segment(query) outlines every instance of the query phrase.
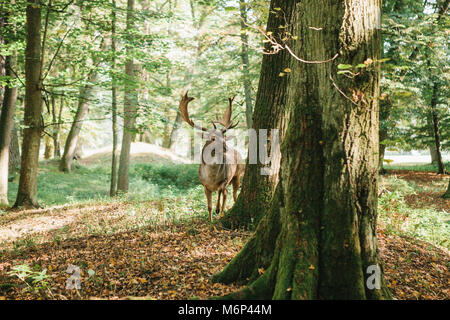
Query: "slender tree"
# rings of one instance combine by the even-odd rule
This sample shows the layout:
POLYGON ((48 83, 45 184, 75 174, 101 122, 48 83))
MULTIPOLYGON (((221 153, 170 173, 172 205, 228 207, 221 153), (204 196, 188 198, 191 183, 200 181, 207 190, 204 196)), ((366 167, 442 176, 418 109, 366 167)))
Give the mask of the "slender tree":
MULTIPOLYGON (((7 85, 5 87, 0 118, 0 205, 7 205, 8 201, 7 197, 8 185, 9 160, 10 150, 10 146, 12 139, 12 132, 14 128, 14 116, 17 94, 17 87, 12 85, 7 85)), ((13 69, 16 69, 16 55, 6 56, 5 71, 5 75, 14 79, 15 77, 13 69)))
MULTIPOLYGON (((125 72, 127 79, 125 86, 124 97, 124 116, 123 114, 124 123, 122 143, 119 166, 118 176, 117 191, 123 193, 128 192, 129 184, 129 175, 130 153, 132 139, 137 109, 137 93, 134 82, 136 70, 136 68, 132 54, 132 49, 130 43, 127 46, 127 60, 125 66, 125 72)), ((131 42, 132 32, 134 25, 134 12, 135 0, 128 0, 127 5, 126 32, 128 41, 131 42)))
POLYGON ((245 111, 246 118, 247 128, 252 128, 252 119, 253 109, 251 95, 251 83, 250 74, 249 67, 250 69, 249 55, 248 51, 249 49, 249 45, 248 43, 249 39, 248 34, 247 17, 248 3, 244 0, 239 1, 241 32, 241 49, 242 71, 242 75, 244 88, 245 106, 246 106, 245 111))
POLYGON ((337 2, 332 0, 272 0, 270 16, 279 16, 279 25, 284 25, 283 14, 275 14, 281 3, 290 3, 284 7, 292 10, 293 39, 287 43, 295 56, 308 61, 325 61, 338 54, 337 58, 325 63, 304 63, 294 60, 287 89, 286 107, 289 112, 288 128, 281 149, 282 154, 280 179, 270 206, 255 233, 243 249, 222 272, 216 275, 212 280, 226 282, 248 282, 242 290, 230 294, 227 298, 304 299, 378 299, 391 298, 385 285, 377 247, 376 230, 377 205, 379 80, 380 70, 378 61, 381 47, 380 22, 381 0, 345 0, 337 2), (338 74, 338 66, 364 64, 363 70, 353 78, 338 74))
POLYGON ((116 195, 117 181, 117 164, 119 155, 118 144, 118 137, 117 110, 117 91, 115 78, 114 71, 116 67, 116 5, 116 1, 112 0, 111 25, 111 43, 112 57, 111 68, 114 72, 111 72, 111 79, 112 83, 111 87, 112 101, 111 108, 112 106, 112 126, 113 140, 112 157, 111 172, 110 193, 111 198, 116 195))
POLYGON ((31 0, 27 2, 26 13, 26 38, 25 61, 25 76, 26 80, 25 97, 24 125, 21 158, 21 163, 19 184, 17 198, 14 206, 37 207, 39 206, 37 199, 37 185, 40 138, 42 131, 42 120, 41 116, 42 110, 41 83, 41 0, 31 0))
MULTIPOLYGON (((65 172, 71 172, 73 160, 74 159, 77 147, 79 135, 83 125, 83 122, 89 110, 89 104, 94 95, 94 91, 95 89, 94 84, 97 80, 98 76, 96 69, 92 69, 89 73, 87 81, 88 83, 79 89, 78 103, 77 110, 68 135, 65 144, 63 155, 60 161, 59 170, 65 172)), ((94 59, 93 64, 94 66, 98 64, 97 59, 94 59)), ((104 49, 104 40, 99 48, 104 49)))

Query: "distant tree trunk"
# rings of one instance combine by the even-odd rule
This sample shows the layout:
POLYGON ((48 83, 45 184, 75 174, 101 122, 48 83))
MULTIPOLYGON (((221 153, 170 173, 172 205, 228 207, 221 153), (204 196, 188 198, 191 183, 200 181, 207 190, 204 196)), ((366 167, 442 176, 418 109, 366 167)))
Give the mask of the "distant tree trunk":
POLYGON ((390 115, 391 110, 393 106, 392 99, 388 96, 380 102, 380 110, 379 115, 380 119, 379 123, 379 162, 378 160, 379 167, 378 169, 380 173, 383 173, 383 166, 386 147, 385 141, 388 137, 388 132, 387 128, 383 125, 388 119, 390 115))
POLYGON ((439 121, 436 109, 438 102, 438 94, 439 86, 436 80, 433 84, 431 100, 430 106, 431 108, 431 112, 433 128, 434 139, 435 143, 435 147, 437 158, 438 170, 438 174, 445 174, 445 166, 442 158, 441 149, 440 136, 439 125, 439 121))
POLYGON ((438 157, 435 145, 432 146, 429 146, 429 148, 431 159, 431 163, 434 164, 436 163, 437 165, 438 157))
MULTIPOLYGON (((111 198, 116 195, 117 181, 117 164, 119 155, 118 144, 118 140, 119 136, 117 120, 117 91, 115 78, 114 73, 111 74, 112 84, 111 90, 112 96, 112 126, 113 142, 112 155, 111 174, 110 193, 111 198)), ((112 26, 111 39, 112 59, 112 63, 111 67, 114 71, 116 67, 116 43, 115 39, 116 35, 116 1, 112 0, 112 26)))
MULTIPOLYGON (((263 55, 261 71, 253 116, 253 127, 256 131, 259 140, 259 129, 269 129, 268 135, 271 128, 279 129, 280 141, 282 141, 286 130, 287 112, 285 107, 286 101, 286 89, 290 76, 280 77, 279 73, 291 65, 291 54, 284 50, 274 55, 263 55)), ((225 214, 221 221, 224 226, 230 228, 254 228, 259 222, 269 205, 278 182, 278 170, 280 163, 280 159, 274 159, 275 174, 262 176, 261 171, 264 166, 258 160, 258 164, 249 164, 247 157, 247 162, 239 196, 232 209, 225 214)), ((276 8, 281 8, 287 24, 291 24, 294 2, 290 1, 271 1, 277 3, 276 8)), ((266 30, 277 36, 280 24, 280 18, 270 14, 266 30)), ((272 146, 269 139, 266 147, 269 151, 272 146)), ((265 49, 270 50, 269 45, 265 49)), ((279 36, 278 41, 282 42, 279 36)))
MULTIPOLYGON (((129 83, 134 80, 135 74, 135 66, 133 58, 131 56, 131 49, 128 44, 127 51, 128 58, 125 67, 125 73, 128 81, 125 85, 124 98, 124 125, 122 143, 119 166, 118 177, 117 191, 123 193, 128 192, 129 184, 129 176, 130 152, 132 139, 137 109, 137 94, 135 86, 136 85, 129 83)), ((127 17, 126 28, 127 36, 131 42, 131 31, 134 27, 134 10, 135 0, 128 0, 127 5, 127 17)))
POLYGON ((37 199, 38 168, 40 137, 42 130, 42 121, 41 116, 42 110, 41 87, 41 76, 40 72, 41 56, 41 4, 39 0, 29 0, 26 9, 26 38, 25 61, 25 76, 26 80, 25 97, 24 123, 23 140, 22 146, 20 175, 17 198, 14 207, 39 207, 37 199))
POLYGON ((242 73, 244 89, 245 103, 246 107, 245 111, 246 117, 247 128, 252 128, 252 119, 253 109, 251 95, 251 84, 249 68, 250 67, 248 50, 250 45, 248 44, 249 38, 247 33, 248 29, 247 22, 247 4, 245 0, 242 0, 239 2, 240 6, 241 30, 241 51, 242 69, 242 73))
POLYGON ((444 195, 443 194, 443 198, 448 199, 450 199, 450 178, 449 181, 447 189, 444 195))
POLYGON ((12 130, 11 135, 11 140, 9 150, 9 170, 8 168, 9 174, 10 174, 17 170, 20 164, 20 154, 19 141, 17 128, 14 124, 12 130))
MULTIPOLYGON (((0 205, 8 205, 7 193, 8 187, 8 171, 10 167, 9 165, 10 147, 12 139, 12 132, 14 128, 14 115, 17 96, 17 87, 11 87, 10 85, 6 85, 5 87, 2 104, 2 108, 0 118, 0 205)), ((14 74, 11 70, 16 70, 16 55, 6 56, 5 69, 5 75, 14 78, 14 74)))
POLYGON ((63 98, 61 95, 60 104, 59 114, 57 117, 56 112, 56 106, 55 97, 53 96, 52 95, 51 99, 53 128, 53 132, 52 135, 54 151, 53 156, 55 159, 61 157, 60 146, 59 135, 61 124, 61 120, 63 105, 63 98))
POLYGON ((88 79, 89 84, 87 84, 79 90, 78 105, 76 114, 72 123, 71 128, 67 137, 65 144, 63 155, 60 161, 59 170, 65 172, 70 172, 72 168, 72 164, 75 154, 79 136, 79 134, 82 128, 84 120, 89 110, 89 100, 93 98, 94 88, 93 83, 95 83, 97 79, 97 74, 96 70, 92 70, 89 74, 88 79))
POLYGON ((44 156, 45 159, 50 159, 51 156, 54 151, 52 143, 50 137, 47 135, 45 135, 44 140, 45 143, 44 156))
POLYGON ((247 283, 246 287, 225 297, 234 299, 389 299, 390 294, 385 285, 376 240, 378 153, 378 105, 379 89, 380 66, 374 62, 380 57, 381 41, 380 21, 381 0, 354 1, 350 0, 272 0, 269 16, 279 15, 278 25, 284 25, 284 16, 273 9, 282 5, 293 10, 293 33, 300 41, 290 41, 289 46, 297 56, 310 61, 327 59, 340 54, 333 62, 312 64, 294 61, 287 90, 286 107, 289 111, 288 128, 283 142, 280 179, 269 209, 259 225, 256 232, 242 250, 221 273, 213 277, 214 281, 247 283), (337 74, 339 64, 356 65, 370 59, 364 74, 352 79, 337 74), (323 27, 319 32, 310 26, 323 27))

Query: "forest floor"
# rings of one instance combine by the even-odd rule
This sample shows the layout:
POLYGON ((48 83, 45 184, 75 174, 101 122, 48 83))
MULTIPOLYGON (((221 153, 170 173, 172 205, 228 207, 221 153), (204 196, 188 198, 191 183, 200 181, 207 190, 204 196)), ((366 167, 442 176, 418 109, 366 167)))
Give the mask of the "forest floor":
MULTIPOLYGON (((64 205, 42 209, 23 211, 7 211, 0 214, 0 299, 178 299, 205 298, 224 295, 241 287, 234 285, 224 285, 210 282, 210 277, 221 270, 243 246, 252 233, 238 230, 227 230, 208 222, 205 215, 192 215, 192 211, 205 211, 196 206, 190 207, 179 198, 162 201, 123 201, 64 205), (74 276, 68 269, 71 264, 80 270, 80 289, 69 289, 67 285, 74 276), (174 209, 180 210, 176 219, 167 214, 174 209)), ((446 178, 432 173, 402 171, 389 173, 381 178, 378 235, 381 257, 387 283, 395 299, 450 299, 450 258, 448 239, 450 201, 440 198, 447 183, 446 178), (395 192, 405 190, 400 196, 395 192)), ((199 199, 193 202, 203 203, 200 192, 199 199)))

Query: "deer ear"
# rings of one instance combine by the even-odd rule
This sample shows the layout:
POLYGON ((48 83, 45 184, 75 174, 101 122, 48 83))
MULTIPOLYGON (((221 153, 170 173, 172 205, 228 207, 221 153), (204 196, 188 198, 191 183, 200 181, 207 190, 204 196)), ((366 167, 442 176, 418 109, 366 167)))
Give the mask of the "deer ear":
POLYGON ((193 97, 188 97, 188 102, 195 100, 195 98, 193 97))

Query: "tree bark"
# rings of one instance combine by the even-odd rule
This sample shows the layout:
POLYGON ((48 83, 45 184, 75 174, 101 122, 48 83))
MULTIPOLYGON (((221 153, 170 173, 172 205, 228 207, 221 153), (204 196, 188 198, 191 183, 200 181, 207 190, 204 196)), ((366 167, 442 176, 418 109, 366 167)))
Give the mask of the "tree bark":
POLYGON ((442 156, 441 149, 440 136, 439 125, 439 121, 436 109, 438 102, 438 94, 439 86, 436 80, 433 84, 431 100, 430 104, 433 129, 434 140, 435 144, 434 147, 436 151, 438 170, 438 174, 445 174, 446 171, 442 156))
MULTIPOLYGON (((119 166, 118 176, 117 191, 121 193, 125 193, 128 192, 129 184, 129 176, 130 154, 131 145, 137 109, 137 95, 136 88, 134 88, 134 84, 129 84, 130 81, 134 80, 135 74, 135 66, 133 58, 131 56, 131 49, 128 44, 127 51, 128 58, 125 67, 125 73, 128 79, 125 85, 124 98, 124 125, 122 143, 119 166)), ((134 8, 135 0, 128 0, 127 5, 127 26, 126 26, 128 37, 131 42, 131 35, 130 31, 134 28, 134 8)))
POLYGON ((9 162, 8 167, 9 175, 14 172, 19 168, 20 164, 20 154, 19 141, 18 132, 16 127, 14 123, 11 134, 11 139, 9 149, 9 162))
POLYGON ((65 172, 70 172, 72 168, 72 164, 75 154, 77 146, 79 135, 83 125, 83 122, 89 110, 89 100, 93 98, 94 88, 93 83, 95 83, 97 79, 97 70, 91 70, 88 77, 88 83, 84 87, 80 88, 79 94, 77 111, 75 116, 65 143, 63 155, 60 161, 59 170, 65 172))
MULTIPOLYGON (((280 180, 271 208, 258 226, 258 230, 240 253, 247 251, 246 257, 255 256, 253 270, 245 271, 246 275, 255 275, 242 290, 232 293, 225 298, 234 299, 383 299, 391 297, 384 283, 377 246, 376 231, 377 204, 379 93, 380 66, 376 62, 380 55, 381 43, 380 21, 381 1, 377 0, 356 1, 346 0, 339 2, 331 0, 290 0, 293 16, 293 35, 302 41, 289 41, 289 46, 297 56, 309 61, 326 60, 340 53, 333 62, 313 64, 294 61, 286 95, 286 107, 289 112, 288 128, 282 144, 282 157, 280 171, 280 180), (339 64, 357 65, 365 61, 367 65, 360 75, 350 78, 337 74, 339 64), (376 269, 374 278, 368 270, 376 269), (275 217, 274 210, 279 212, 279 219, 275 217)), ((232 265, 239 266, 242 255, 238 254, 222 273, 215 276, 213 280, 231 282, 245 280, 232 265)), ((278 0, 273 0, 271 5, 278 4, 278 0)), ((272 9, 270 15, 276 15, 272 9)))
MULTIPOLYGON (((8 205, 7 193, 8 189, 8 174, 10 166, 9 165, 10 147, 12 139, 12 132, 14 128, 14 115, 17 96, 17 87, 13 87, 7 84, 5 87, 2 104, 2 109, 0 117, 0 205, 8 205)), ((15 78, 14 74, 12 70, 16 70, 16 55, 6 56, 5 67, 5 75, 10 77, 15 78)))
MULTIPOLYGON (((252 128, 256 130, 257 139, 259 140, 259 129, 278 129, 281 142, 285 133, 288 114, 285 107, 286 101, 286 88, 291 76, 280 77, 279 74, 290 65, 292 59, 290 54, 285 50, 273 55, 263 55, 261 71, 253 116, 252 128)), ((278 182, 278 169, 271 175, 261 175, 261 169, 265 166, 259 162, 255 164, 249 164, 249 159, 247 159, 241 190, 237 200, 232 209, 225 214, 221 221, 226 228, 246 228, 253 229, 259 222, 269 205, 278 182)), ((274 14, 269 15, 266 32, 272 32, 279 42, 283 38, 278 35, 279 26, 286 23, 290 26, 295 3, 291 1, 278 1, 271 2, 271 11, 275 8, 281 8, 279 16, 274 14)), ((276 159, 273 167, 279 169, 280 159, 276 159)), ((270 139, 267 144, 267 150, 271 149, 270 139)), ((265 48, 270 51, 270 45, 265 48)))
POLYGON ((438 158, 437 152, 435 146, 430 146, 429 148, 431 160, 432 165, 433 164, 437 164, 437 156, 438 158))
POLYGON ((61 157, 60 146, 59 134, 61 125, 60 124, 62 119, 63 101, 63 96, 61 96, 60 103, 60 107, 58 115, 58 117, 56 113, 56 103, 55 98, 53 95, 51 98, 51 105, 53 126, 52 138, 53 142, 53 157, 56 159, 61 157))
MULTIPOLYGON (((117 181, 117 164, 119 156, 118 143, 119 134, 118 130, 117 117, 117 91, 115 77, 114 72, 111 74, 112 84, 111 90, 112 96, 112 126, 113 142, 112 155, 111 172, 110 193, 111 198, 116 195, 117 181)), ((112 59, 112 63, 111 67, 113 71, 116 67, 116 43, 115 39, 116 35, 116 1, 112 0, 112 24, 111 41, 112 59)))
POLYGON ((38 167, 40 140, 40 136, 43 130, 41 117, 42 109, 40 64, 41 60, 41 5, 39 0, 33 0, 28 2, 26 10, 26 38, 25 61, 25 76, 26 80, 25 97, 24 123, 23 140, 22 146, 20 175, 17 198, 14 207, 39 207, 37 199, 38 167))
POLYGON ((450 178, 449 181, 448 186, 446 191, 442 197, 446 199, 450 199, 450 178))

